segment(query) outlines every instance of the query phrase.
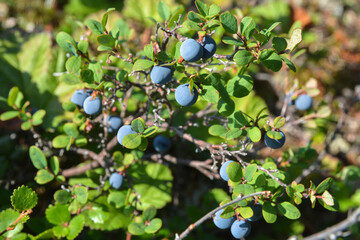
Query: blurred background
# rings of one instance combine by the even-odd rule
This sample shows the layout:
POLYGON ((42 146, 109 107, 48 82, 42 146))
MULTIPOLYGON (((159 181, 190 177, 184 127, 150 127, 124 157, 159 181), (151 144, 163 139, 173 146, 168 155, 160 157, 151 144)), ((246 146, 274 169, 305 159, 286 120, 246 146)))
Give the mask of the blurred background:
MULTIPOLYGON (((341 211, 337 213, 329 212, 321 207, 312 208, 308 202, 301 204, 302 219, 294 221, 282 218, 272 225, 261 222, 252 225, 253 229, 249 239, 283 239, 292 235, 309 235, 346 218, 346 212, 353 207, 360 206, 359 178, 360 174, 360 105, 352 102, 360 84, 360 0, 294 0, 290 1, 276 0, 202 0, 210 4, 214 2, 220 5, 223 11, 237 9, 233 13, 240 19, 244 16, 250 15, 265 27, 276 21, 282 22, 280 26, 275 30, 279 33, 287 33, 295 27, 301 27, 303 31, 303 39, 293 59, 298 71, 289 75, 299 86, 305 86, 311 79, 318 91, 314 101, 331 106, 331 115, 327 118, 306 121, 304 134, 295 126, 293 134, 289 133, 289 146, 306 146, 310 141, 313 148, 319 152, 340 118, 344 109, 349 106, 344 124, 329 147, 329 152, 322 161, 322 170, 308 176, 318 183, 326 176, 335 175, 338 180, 331 191, 339 202, 341 211)), ((47 109, 45 127, 56 127, 65 117, 61 104, 69 99, 74 90, 73 86, 62 85, 54 73, 64 73, 66 54, 57 47, 54 37, 58 31, 68 32, 78 39, 83 28, 82 22, 89 18, 100 19, 107 8, 114 7, 118 11, 108 20, 123 18, 127 23, 131 52, 142 51, 144 45, 148 43, 155 29, 154 23, 147 16, 159 19, 157 11, 158 0, 0 0, 0 96, 6 98, 11 87, 18 86, 34 108, 47 109)), ((164 219, 164 227, 160 235, 165 239, 174 232, 180 232, 216 205, 226 195, 227 188, 225 183, 218 181, 209 181, 194 170, 173 169, 174 176, 173 203, 161 211, 169 219, 164 219), (170 217, 166 212, 173 212, 170 217)), ((24 184, 30 185, 35 175, 27 156, 28 147, 33 142, 30 133, 20 131, 20 120, 0 122, 0 206, 7 206, 12 187, 24 184)), ((284 70, 274 74, 258 66, 250 70, 254 73, 256 96, 261 98, 261 104, 267 104, 271 114, 279 114, 285 92, 283 81, 287 74, 284 70)), ((230 233, 216 229, 209 220, 187 239, 230 239, 230 233)), ((36 190, 46 207, 52 197, 55 186, 33 186, 36 190)), ((165 0, 173 11, 182 4, 186 10, 196 10, 192 0, 165 0)), ((34 233, 38 232, 36 225, 44 220, 40 214, 41 212, 27 224, 28 231, 34 233)), ((98 239, 102 234, 89 230, 81 235, 80 239, 98 239)), ((219 45, 220 53, 227 50, 221 42, 222 33, 215 33, 215 40, 219 45)), ((360 239, 359 226, 353 226, 354 235, 342 239, 360 239)), ((8 107, 1 101, 0 112, 6 111, 8 107)), ((113 237, 117 236, 116 232, 107 234, 113 237)), ((275 156, 282 153, 272 152, 275 156)), ((263 151, 264 157, 269 152, 263 151)), ((287 131, 292 131, 290 126, 287 131)))

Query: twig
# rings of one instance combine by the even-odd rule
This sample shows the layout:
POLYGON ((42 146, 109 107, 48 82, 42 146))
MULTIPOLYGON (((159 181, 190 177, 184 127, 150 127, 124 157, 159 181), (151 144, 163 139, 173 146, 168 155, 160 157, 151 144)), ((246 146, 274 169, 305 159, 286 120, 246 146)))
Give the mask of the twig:
POLYGON ((358 208, 344 220, 332 226, 327 228, 324 230, 304 238, 302 239, 305 240, 320 240, 329 238, 330 239, 334 239, 336 238, 331 238, 332 236, 337 237, 339 233, 350 227, 352 225, 358 222, 360 222, 360 208, 358 208))
POLYGON ((22 211, 17 219, 8 227, 0 233, 0 237, 1 236, 7 232, 8 231, 10 231, 14 229, 16 224, 24 217, 32 213, 32 209, 27 210, 26 212, 24 211, 22 211))
POLYGON ((241 201, 245 199, 261 195, 269 195, 269 191, 261 191, 263 192, 258 192, 244 196, 240 196, 237 198, 223 205, 216 208, 205 215, 193 224, 192 224, 183 232, 180 235, 176 234, 176 236, 175 240, 180 240, 184 238, 196 227, 200 225, 218 211, 227 207, 233 204, 241 201))

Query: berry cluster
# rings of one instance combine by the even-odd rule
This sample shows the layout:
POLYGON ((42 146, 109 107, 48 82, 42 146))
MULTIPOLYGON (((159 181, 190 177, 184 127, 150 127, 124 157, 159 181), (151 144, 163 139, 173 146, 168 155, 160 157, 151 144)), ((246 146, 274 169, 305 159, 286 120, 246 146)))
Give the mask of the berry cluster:
MULTIPOLYGON (((251 230, 251 226, 249 222, 253 222, 258 220, 262 218, 262 207, 260 203, 256 203, 253 199, 248 205, 253 210, 253 215, 249 218, 243 218, 239 216, 232 216, 229 218, 222 217, 221 215, 225 209, 222 209, 216 212, 213 218, 213 221, 216 226, 221 229, 226 229, 230 228, 232 234, 234 238, 238 239, 243 238, 249 235, 251 230)), ((231 163, 235 162, 230 160, 224 163, 221 167, 219 173, 222 179, 229 182, 230 179, 227 172, 227 169, 231 163)))

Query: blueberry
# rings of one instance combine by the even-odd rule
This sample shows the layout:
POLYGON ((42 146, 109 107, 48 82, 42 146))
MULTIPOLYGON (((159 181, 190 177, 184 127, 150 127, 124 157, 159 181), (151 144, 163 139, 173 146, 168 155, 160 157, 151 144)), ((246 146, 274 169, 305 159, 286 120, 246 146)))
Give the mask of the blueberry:
POLYGON ((214 40, 209 36, 205 36, 203 39, 203 43, 201 44, 203 48, 203 53, 202 58, 205 59, 211 58, 215 53, 216 51, 216 44, 214 40))
POLYGON ((134 133, 136 133, 136 132, 132 130, 131 125, 125 125, 123 126, 118 130, 117 137, 118 142, 122 145, 123 145, 123 139, 126 135, 134 133))
POLYGON ((267 134, 265 134, 265 145, 273 149, 278 149, 282 147, 284 145, 285 141, 285 136, 283 132, 281 131, 278 132, 281 133, 282 137, 281 139, 273 139, 267 136, 267 134))
POLYGON ((109 115, 108 117, 107 115, 106 121, 109 125, 108 130, 109 133, 114 132, 118 130, 122 124, 122 119, 118 116, 113 116, 109 115))
POLYGON ((161 85, 165 84, 171 80, 174 72, 172 68, 169 66, 154 66, 150 72, 150 77, 153 82, 161 85))
POLYGON ((156 151, 162 153, 163 153, 169 150, 171 146, 171 142, 169 138, 164 137, 160 135, 159 135, 154 138, 153 145, 156 151))
POLYGON ((83 105, 85 113, 89 114, 90 115, 96 115, 100 113, 102 109, 102 102, 100 98, 96 97, 93 100, 93 96, 90 96, 86 98, 83 105))
POLYGON ((86 98, 89 97, 92 92, 91 90, 86 90, 86 91, 82 89, 78 90, 77 89, 71 98, 71 102, 79 106, 79 107, 83 107, 83 104, 86 98))
POLYGON ((297 109, 303 111, 303 110, 307 110, 311 108, 313 100, 312 101, 312 97, 306 94, 302 95, 300 95, 295 101, 295 105, 297 109))
POLYGON ((249 205, 252 209, 254 214, 253 215, 253 216, 247 219, 248 221, 253 222, 258 220, 262 218, 262 205, 260 203, 256 203, 256 205, 254 201, 252 201, 249 205))
POLYGON ((203 48, 196 40, 192 39, 186 39, 182 44, 180 48, 180 54, 183 58, 185 60, 191 62, 195 62, 199 60, 203 55, 203 48))
POLYGON ((226 170, 229 164, 233 162, 235 162, 230 160, 228 161, 227 161, 223 164, 222 165, 220 168, 220 171, 219 172, 222 179, 226 181, 229 181, 229 177, 226 170))
POLYGON ((196 102, 198 98, 198 92, 196 88, 194 86, 193 90, 193 94, 191 94, 189 86, 189 84, 182 84, 177 87, 175 91, 175 98, 178 103, 183 106, 190 106, 196 103, 196 102))
POLYGON ((238 239, 243 238, 249 235, 251 230, 251 226, 249 222, 241 220, 235 220, 231 227, 231 232, 234 238, 238 239))
POLYGON ((118 189, 120 188, 123 182, 123 176, 116 172, 111 175, 109 180, 110 184, 113 188, 118 189))
POLYGON ((216 226, 217 227, 221 229, 226 229, 230 228, 233 223, 235 220, 236 219, 235 216, 234 216, 230 218, 223 218, 220 216, 224 209, 222 209, 216 212, 214 218, 213 216, 213 221, 216 226))

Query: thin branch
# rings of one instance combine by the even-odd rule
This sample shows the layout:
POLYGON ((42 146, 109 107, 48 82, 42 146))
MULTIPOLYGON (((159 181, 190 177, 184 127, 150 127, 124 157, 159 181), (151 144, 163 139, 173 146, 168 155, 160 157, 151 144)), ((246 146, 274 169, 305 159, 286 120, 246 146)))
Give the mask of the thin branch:
POLYGON ((176 236, 175 240, 180 240, 184 238, 196 227, 202 224, 203 222, 212 217, 212 215, 216 213, 218 211, 227 207, 228 206, 246 199, 249 198, 261 195, 268 195, 271 193, 268 191, 261 191, 263 192, 258 192, 244 196, 240 196, 237 198, 225 204, 214 209, 205 215, 193 224, 189 225, 189 227, 183 232, 180 235, 176 234, 176 236))
POLYGON ((331 237, 337 237, 340 232, 341 235, 341 232, 348 228, 352 225, 358 222, 360 222, 360 208, 358 208, 344 220, 324 230, 304 238, 302 239, 305 240, 314 240, 333 239, 335 239, 331 237))

